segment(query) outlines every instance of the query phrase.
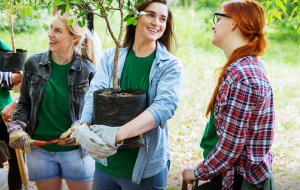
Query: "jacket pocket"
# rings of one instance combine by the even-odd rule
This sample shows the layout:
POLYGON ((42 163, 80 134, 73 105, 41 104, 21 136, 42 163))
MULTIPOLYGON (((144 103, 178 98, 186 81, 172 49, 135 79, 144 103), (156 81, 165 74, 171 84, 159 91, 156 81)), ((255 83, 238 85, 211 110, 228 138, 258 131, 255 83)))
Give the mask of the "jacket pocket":
POLYGON ((82 105, 84 102, 86 92, 89 90, 89 85, 88 81, 82 81, 84 82, 76 83, 75 86, 75 99, 77 103, 82 105))
POLYGON ((29 94, 32 100, 36 100, 37 96, 38 98, 38 94, 39 94, 41 89, 38 89, 39 83, 41 79, 38 74, 30 73, 32 74, 27 74, 28 86, 28 88, 29 94))

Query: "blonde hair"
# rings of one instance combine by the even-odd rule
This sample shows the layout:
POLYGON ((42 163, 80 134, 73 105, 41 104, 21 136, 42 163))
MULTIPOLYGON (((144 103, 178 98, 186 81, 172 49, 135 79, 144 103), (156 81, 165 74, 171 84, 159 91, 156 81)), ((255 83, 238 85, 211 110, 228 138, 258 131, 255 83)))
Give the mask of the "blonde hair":
POLYGON ((66 11, 61 17, 61 10, 59 10, 56 14, 64 23, 68 29, 71 35, 75 35, 80 36, 80 39, 74 44, 74 48, 77 53, 84 58, 88 59, 89 61, 95 65, 96 65, 96 60, 94 44, 90 35, 87 28, 87 24, 85 24, 83 28, 78 25, 78 21, 81 21, 81 18, 77 19, 73 11, 71 9, 68 14, 66 11), (74 20, 72 24, 68 26, 68 21, 70 20, 72 19, 74 20))

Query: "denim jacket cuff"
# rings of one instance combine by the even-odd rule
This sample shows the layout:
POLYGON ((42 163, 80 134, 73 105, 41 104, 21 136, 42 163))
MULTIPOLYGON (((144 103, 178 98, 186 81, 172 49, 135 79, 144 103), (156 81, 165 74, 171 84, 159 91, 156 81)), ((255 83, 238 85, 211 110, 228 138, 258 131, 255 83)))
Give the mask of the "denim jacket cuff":
POLYGON ((150 112, 153 116, 155 120, 155 127, 158 127, 160 125, 161 121, 161 120, 158 114, 153 108, 149 107, 148 106, 147 110, 150 111, 150 112))

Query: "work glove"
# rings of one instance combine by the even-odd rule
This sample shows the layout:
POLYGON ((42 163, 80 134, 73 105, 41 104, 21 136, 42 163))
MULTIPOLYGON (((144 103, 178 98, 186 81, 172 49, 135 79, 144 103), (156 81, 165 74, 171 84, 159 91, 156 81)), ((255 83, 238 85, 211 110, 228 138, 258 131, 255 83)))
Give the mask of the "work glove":
POLYGON ((21 149, 23 153, 30 154, 31 150, 30 146, 31 147, 35 147, 35 145, 30 145, 30 143, 31 137, 24 131, 26 126, 26 124, 20 121, 11 121, 7 126, 7 130, 9 134, 10 139, 9 142, 9 146, 13 148, 14 149, 21 149))
POLYGON ((80 120, 76 120, 78 121, 75 121, 67 131, 60 136, 60 138, 70 137, 64 140, 62 140, 57 143, 58 145, 67 146, 75 146, 80 144, 76 138, 74 136, 75 131, 78 126, 80 126, 80 120))
POLYGON ((117 147, 118 147, 123 143, 121 142, 116 144, 115 141, 117 131, 120 127, 110 127, 102 125, 93 125, 89 127, 86 125, 80 125, 76 130, 74 135, 77 139, 81 145, 87 152, 91 157, 103 159, 108 157, 116 153, 117 151, 117 147))

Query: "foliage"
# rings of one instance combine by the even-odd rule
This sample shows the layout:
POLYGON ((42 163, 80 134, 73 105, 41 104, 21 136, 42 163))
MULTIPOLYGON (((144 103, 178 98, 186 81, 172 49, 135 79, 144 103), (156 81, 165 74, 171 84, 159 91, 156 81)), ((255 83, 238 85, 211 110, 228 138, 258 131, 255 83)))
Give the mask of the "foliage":
MULTIPOLYGON (((113 84, 113 88, 116 89, 118 88, 117 79, 117 71, 118 65, 119 53, 121 46, 123 36, 124 26, 124 20, 129 25, 131 24, 136 25, 136 18, 140 15, 134 5, 136 4, 138 5, 144 0, 56 0, 51 4, 54 6, 59 6, 62 11, 61 14, 62 15, 66 12, 70 11, 72 5, 77 5, 78 8, 75 8, 75 14, 77 18, 78 25, 82 27, 84 26, 87 19, 87 13, 91 13, 105 19, 106 25, 113 40, 116 46, 114 58, 113 84), (109 19, 117 10, 119 13, 121 21, 119 27, 119 34, 117 38, 111 28, 111 20, 109 19), (90 4, 96 8, 91 12, 84 4, 90 4), (124 17, 125 12, 127 12, 127 16, 124 17)), ((75 21, 72 19, 67 23, 70 25, 75 21)))
MULTIPOLYGON (((25 17, 35 17, 40 13, 38 10, 37 6, 36 1, 32 2, 32 0, 1 0, 0 9, 0 13, 1 19, 3 24, 8 23, 9 23, 10 29, 10 34, 12 41, 13 52, 16 52, 14 37, 14 23, 15 23, 20 19, 24 18, 25 17)), ((4 26, 3 27, 5 30, 4 26)))
MULTIPOLYGON (((14 25, 14 30, 15 34, 19 34, 23 32, 28 32, 43 31, 47 30, 49 25, 51 16, 48 14, 48 9, 41 7, 40 9, 39 7, 40 13, 33 18, 29 17, 25 18, 27 19, 21 19, 17 22, 14 25)), ((0 26, 0 31, 7 30, 9 30, 10 24, 7 22, 0 21, 4 25, 0 26)))
POLYGON ((210 8, 214 8, 219 7, 224 0, 209 0, 211 1, 203 0, 172 0, 170 2, 172 6, 177 6, 194 7, 195 9, 210 8))

